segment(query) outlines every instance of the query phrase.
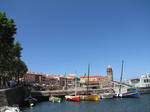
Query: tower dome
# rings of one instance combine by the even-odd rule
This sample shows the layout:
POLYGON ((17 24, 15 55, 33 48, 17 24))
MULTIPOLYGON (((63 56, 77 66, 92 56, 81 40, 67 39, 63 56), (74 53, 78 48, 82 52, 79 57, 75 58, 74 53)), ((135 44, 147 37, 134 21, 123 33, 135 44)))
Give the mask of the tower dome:
POLYGON ((112 68, 109 64, 107 68, 112 68))

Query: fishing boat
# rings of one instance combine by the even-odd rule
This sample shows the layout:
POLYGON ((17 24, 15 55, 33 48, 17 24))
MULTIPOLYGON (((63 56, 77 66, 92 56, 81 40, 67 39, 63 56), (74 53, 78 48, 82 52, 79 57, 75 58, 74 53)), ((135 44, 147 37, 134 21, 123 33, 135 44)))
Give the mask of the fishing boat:
POLYGON ((140 96, 139 93, 139 91, 133 91, 131 92, 123 93, 115 94, 115 97, 128 98, 135 98, 133 97, 138 98, 140 96))
POLYGON ((75 96, 67 95, 65 97, 66 100, 73 101, 80 101, 80 97, 79 96, 75 96))
POLYGON ((81 97, 83 100, 90 101, 98 101, 99 99, 98 95, 94 94, 95 95, 89 95, 88 91, 89 92, 88 88, 89 90, 89 80, 90 66, 90 61, 88 64, 88 75, 87 88, 87 94, 86 95, 82 95, 81 97))
POLYGON ((58 97, 50 96, 49 101, 53 102, 54 103, 61 103, 62 101, 62 99, 58 97))
POLYGON ((99 100, 98 95, 85 95, 84 98, 84 100, 89 101, 98 101, 99 100))
POLYGON ((1 108, 0 111, 1 112, 21 112, 19 108, 19 105, 13 105, 12 107, 10 106, 6 106, 1 108))
POLYGON ((31 94, 30 96, 24 99, 24 102, 25 104, 30 106, 31 107, 35 106, 37 102, 37 99, 32 97, 31 94))
MULTIPOLYGON (((74 95, 67 95, 65 97, 65 99, 70 101, 80 101, 80 96, 77 95, 77 90, 76 89, 77 84, 75 84, 75 92, 74 95)), ((76 83, 76 80, 75 80, 75 83, 76 83)), ((76 73, 75 73, 76 74, 76 73)), ((76 79, 76 78, 75 79, 76 79)))
POLYGON ((105 99, 110 99, 114 97, 114 93, 101 93, 100 96, 100 98, 105 99))
POLYGON ((137 98, 140 97, 139 91, 137 90, 132 91, 128 91, 124 93, 121 92, 121 84, 122 80, 123 68, 124 60, 122 60, 122 67, 121 71, 120 84, 119 93, 117 93, 113 96, 115 97, 128 98, 132 98, 130 97, 134 98, 133 97, 137 98))

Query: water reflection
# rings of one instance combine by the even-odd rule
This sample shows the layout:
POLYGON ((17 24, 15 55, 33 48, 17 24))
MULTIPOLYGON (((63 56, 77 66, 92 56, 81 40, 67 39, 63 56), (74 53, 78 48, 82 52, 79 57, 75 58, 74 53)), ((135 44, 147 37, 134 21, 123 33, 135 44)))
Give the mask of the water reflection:
POLYGON ((135 112, 135 108, 140 112, 140 111, 144 112, 148 112, 150 109, 149 104, 150 106, 149 98, 150 100, 150 95, 143 95, 139 98, 122 98, 106 99, 102 99, 98 101, 86 101, 76 102, 63 100, 63 102, 61 103, 53 103, 48 101, 46 102, 39 102, 35 107, 29 108, 24 108, 23 112, 107 112, 135 112))

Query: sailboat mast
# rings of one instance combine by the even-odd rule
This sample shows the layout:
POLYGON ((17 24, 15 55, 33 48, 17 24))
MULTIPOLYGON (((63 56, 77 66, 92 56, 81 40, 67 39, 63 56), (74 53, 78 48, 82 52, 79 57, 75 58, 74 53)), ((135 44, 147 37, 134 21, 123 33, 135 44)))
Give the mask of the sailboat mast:
POLYGON ((77 74, 75 70, 75 96, 77 96, 77 87, 76 78, 77 74))
POLYGON ((87 88, 87 95, 88 93, 89 83, 89 79, 90 67, 90 61, 88 64, 88 75, 87 88))
POLYGON ((121 71, 120 84, 119 93, 121 93, 121 86, 122 80, 123 70, 124 60, 122 60, 122 66, 121 71))

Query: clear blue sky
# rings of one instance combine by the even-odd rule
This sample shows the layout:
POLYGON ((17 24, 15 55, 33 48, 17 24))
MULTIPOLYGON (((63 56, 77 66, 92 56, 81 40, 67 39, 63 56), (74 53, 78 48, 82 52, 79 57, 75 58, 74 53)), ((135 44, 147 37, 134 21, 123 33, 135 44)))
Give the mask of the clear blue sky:
POLYGON ((27 65, 30 72, 42 73, 52 75, 50 74, 59 75, 66 73, 68 74, 70 73, 74 74, 77 70, 77 76, 83 76, 85 72, 88 73, 88 62, 91 62, 90 75, 99 75, 106 76, 106 69, 109 64, 112 67, 115 80, 119 80, 121 71, 121 63, 124 59, 124 66, 123 79, 128 78, 135 78, 139 77, 145 73, 150 73, 150 0, 0 0, 0 12, 6 12, 8 18, 13 18, 18 29, 15 37, 15 41, 19 41, 23 48, 22 55, 22 59, 27 65))

